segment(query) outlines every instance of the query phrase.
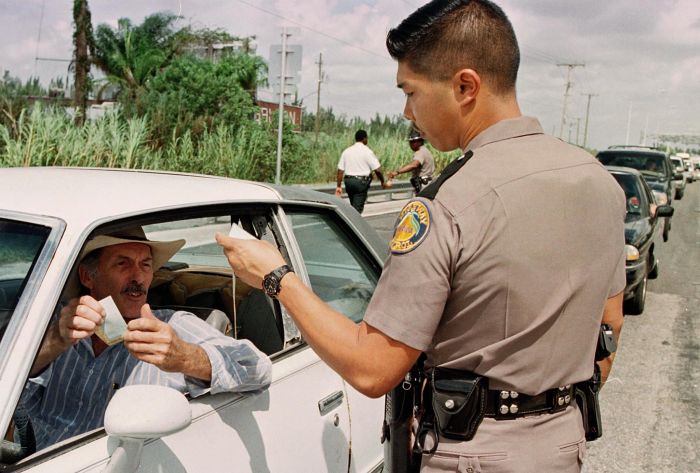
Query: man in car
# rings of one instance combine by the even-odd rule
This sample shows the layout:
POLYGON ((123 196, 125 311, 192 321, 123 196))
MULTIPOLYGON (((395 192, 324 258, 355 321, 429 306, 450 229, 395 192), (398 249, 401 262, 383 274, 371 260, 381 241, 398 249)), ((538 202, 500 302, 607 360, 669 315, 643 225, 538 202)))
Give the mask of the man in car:
MULTIPOLYGON (((463 154, 401 211, 384 269, 362 323, 355 325, 315 296, 299 277, 284 270, 284 259, 271 244, 217 237, 238 277, 277 296, 294 319, 304 338, 324 361, 367 396, 381 396, 399 384, 423 351, 430 384, 425 391, 437 401, 423 403, 423 422, 435 417, 431 427, 417 433, 423 453, 421 471, 579 472, 586 445, 582 420, 571 386, 592 377, 596 344, 602 321, 611 323, 617 336, 622 323, 622 298, 625 285, 624 194, 609 173, 589 154, 545 134, 536 119, 521 116, 515 89, 520 52, 511 23, 500 8, 488 0, 432 1, 417 10, 387 35, 388 52, 398 61, 397 83, 407 97, 404 114, 438 151, 461 150, 463 154)), ((610 369, 610 357, 600 366, 604 377, 610 369)))
POLYGON ((77 276, 86 294, 64 306, 56 320, 50 325, 34 364, 21 403, 30 418, 38 450, 62 440, 102 426, 106 407, 115 390, 129 384, 152 384, 165 385, 197 397, 209 389, 212 393, 257 390, 269 384, 271 377, 271 361, 248 340, 236 340, 223 334, 192 314, 180 311, 160 310, 152 311, 145 299, 156 270, 168 261, 184 244, 184 240, 170 241, 149 241, 140 227, 115 234, 97 236, 88 242, 81 255, 77 276), (100 301, 110 295, 128 325, 122 342, 109 346, 94 333, 105 321, 105 308, 100 301))

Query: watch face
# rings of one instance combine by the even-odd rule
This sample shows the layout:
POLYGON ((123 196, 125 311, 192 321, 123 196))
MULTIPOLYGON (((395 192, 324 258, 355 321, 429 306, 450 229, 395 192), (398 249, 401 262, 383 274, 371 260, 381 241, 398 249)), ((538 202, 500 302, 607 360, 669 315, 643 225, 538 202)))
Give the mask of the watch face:
POLYGON ((263 283, 263 288, 268 295, 273 296, 279 293, 279 285, 277 279, 273 276, 268 275, 268 277, 264 278, 263 283))

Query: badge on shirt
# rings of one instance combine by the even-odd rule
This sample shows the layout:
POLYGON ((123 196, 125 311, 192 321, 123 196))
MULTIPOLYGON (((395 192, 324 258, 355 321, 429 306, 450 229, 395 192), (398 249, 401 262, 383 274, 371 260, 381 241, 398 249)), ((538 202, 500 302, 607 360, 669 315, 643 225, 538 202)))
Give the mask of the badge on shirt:
POLYGON ((429 232, 430 226, 430 212, 426 205, 420 200, 415 200, 410 202, 404 207, 399 216, 397 225, 394 232, 394 235, 390 243, 390 249, 393 254, 404 254, 412 251, 421 244, 429 232))

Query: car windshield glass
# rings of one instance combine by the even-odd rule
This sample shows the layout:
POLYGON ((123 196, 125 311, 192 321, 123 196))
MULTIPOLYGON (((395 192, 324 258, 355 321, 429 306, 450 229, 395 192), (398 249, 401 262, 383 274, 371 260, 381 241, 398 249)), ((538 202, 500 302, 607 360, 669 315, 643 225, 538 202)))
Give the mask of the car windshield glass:
POLYGON ((613 173, 614 177, 625 192, 626 200, 626 209, 628 214, 637 215, 642 215, 642 201, 641 190, 638 182, 634 175, 629 174, 613 173))
POLYGON ((604 165, 609 166, 614 166, 627 167, 639 170, 641 173, 659 175, 667 177, 664 161, 665 158, 661 155, 645 154, 617 153, 603 153, 598 156, 598 160, 604 165))
POLYGON ((31 273, 33 266, 43 247, 50 232, 50 228, 10 220, 0 219, 0 339, 1 339, 16 307, 31 273))

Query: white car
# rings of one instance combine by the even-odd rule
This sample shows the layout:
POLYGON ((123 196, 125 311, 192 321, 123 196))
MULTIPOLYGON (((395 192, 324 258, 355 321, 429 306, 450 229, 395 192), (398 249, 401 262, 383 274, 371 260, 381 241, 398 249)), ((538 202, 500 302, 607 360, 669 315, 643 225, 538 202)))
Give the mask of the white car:
POLYGON ((296 188, 280 187, 216 177, 118 170, 61 168, 0 168, 0 414, 0 429, 4 434, 0 456, 1 471, 54 472, 140 471, 145 472, 370 472, 382 470, 383 450, 380 442, 385 400, 366 398, 347 384, 311 350, 284 309, 261 292, 236 281, 220 248, 214 242, 215 232, 227 232, 233 223, 278 246, 299 275, 323 299, 359 323, 381 272, 387 246, 353 209, 335 197, 296 188), (72 295, 70 280, 83 245, 92 236, 138 225, 143 227, 149 239, 187 239, 187 243, 156 276, 148 297, 153 306, 184 308, 202 317, 215 308, 226 313, 239 336, 249 338, 272 358, 272 383, 268 389, 254 393, 205 395, 191 399, 167 388, 155 386, 121 388, 111 401, 106 414, 109 434, 102 427, 36 452, 13 437, 13 415, 41 341, 57 304, 72 295), (246 303, 257 310, 246 319, 246 303), (262 306, 250 302, 255 296, 262 306))

